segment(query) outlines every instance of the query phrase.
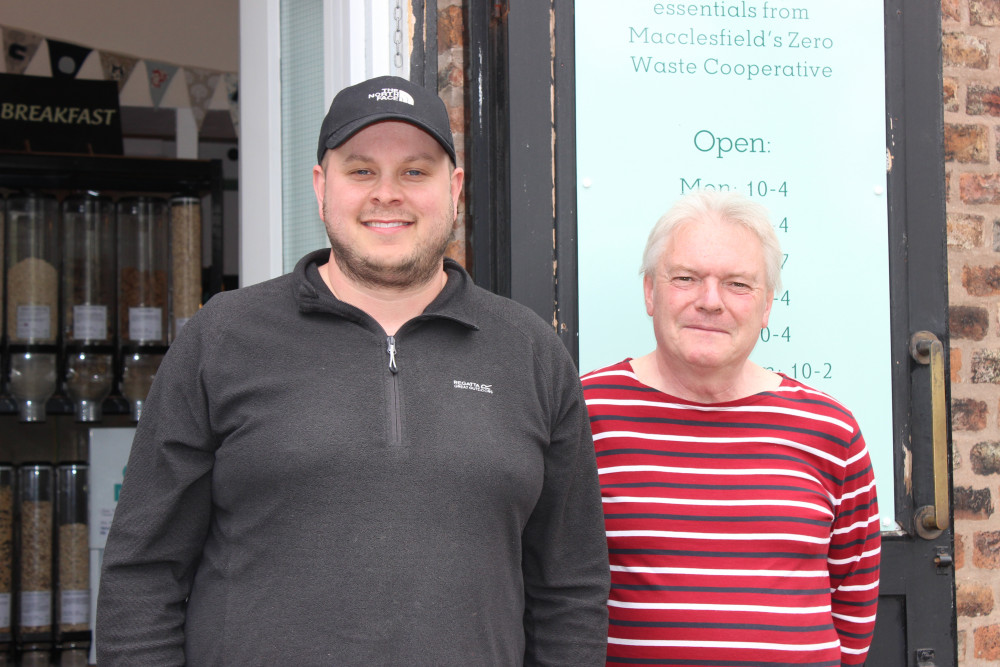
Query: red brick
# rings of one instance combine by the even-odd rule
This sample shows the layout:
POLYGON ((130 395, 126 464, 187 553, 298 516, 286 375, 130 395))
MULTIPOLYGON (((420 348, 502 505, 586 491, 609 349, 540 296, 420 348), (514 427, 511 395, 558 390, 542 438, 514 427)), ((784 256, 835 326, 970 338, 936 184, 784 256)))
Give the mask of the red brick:
POLYGON ((460 264, 465 268, 469 268, 467 266, 466 247, 463 239, 457 239, 450 242, 446 250, 446 255, 460 264))
POLYGON ((959 182, 959 190, 962 201, 967 204, 1000 204, 1000 174, 983 174, 965 173, 960 175, 959 182))
POLYGON ((971 363, 971 382, 978 384, 1000 384, 1000 350, 994 349, 978 349, 973 351, 971 363))
POLYGON ((462 6, 450 6, 438 11, 438 45, 439 53, 453 48, 460 47, 464 44, 464 20, 462 6))
POLYGON ((964 536, 956 532, 954 536, 954 561, 956 570, 963 568, 965 564, 965 540, 964 536))
MULTIPOLYGON (((970 453, 970 459, 972 463, 972 471, 978 475, 991 475, 1000 473, 1000 442, 994 441, 986 441, 975 444, 970 453)), ((980 546, 978 536, 975 547, 978 552, 980 546)))
POLYGON ((990 489, 974 489, 964 486, 955 486, 954 491, 954 515, 956 519, 986 519, 993 514, 993 509, 990 489))
POLYGON ((956 213, 946 215, 947 237, 948 246, 964 249, 974 249, 982 246, 984 235, 984 225, 985 221, 984 216, 956 213))
POLYGON ((956 612, 959 617, 972 617, 987 616, 992 612, 994 604, 992 588, 981 584, 969 583, 957 583, 956 588, 956 612))
POLYGON ((975 36, 957 32, 943 34, 942 41, 943 66, 961 67, 984 70, 989 68, 990 64, 988 41, 975 36))
POLYGON ((988 411, 986 402, 973 399, 956 399, 952 398, 952 429, 958 431, 980 431, 986 428, 988 411))
POLYGON ((988 332, 989 328, 989 313, 986 308, 971 306, 951 306, 949 310, 949 329, 952 339, 969 339, 977 341, 983 340, 988 332))
POLYGON ((449 122, 454 134, 456 135, 456 144, 458 135, 463 134, 465 126, 465 113, 464 106, 460 105, 454 105, 448 108, 449 122))
POLYGON ((973 631, 974 651, 974 657, 978 659, 987 660, 1000 660, 1000 626, 996 625, 990 625, 978 628, 973 631))
POLYGON ((950 378, 951 384, 957 384, 962 382, 960 372, 962 368, 962 350, 959 348, 950 348, 949 355, 950 378))
POLYGON ((966 97, 966 113, 969 115, 981 115, 1000 116, 1000 87, 994 86, 986 86, 978 84, 973 84, 968 86, 966 97))
POLYGON ((976 567, 984 569, 1000 569, 1000 532, 996 531, 983 531, 974 534, 973 551, 973 562, 976 567))
POLYGON ((954 79, 949 77, 945 77, 943 83, 943 102, 945 111, 954 112, 959 111, 960 107, 959 101, 957 96, 958 82, 954 79))
POLYGON ((963 286, 971 296, 993 296, 1000 295, 1000 265, 984 266, 973 266, 965 265, 962 270, 961 282, 963 286))
POLYGON ((985 164, 989 162, 988 130, 985 126, 973 124, 946 124, 944 128, 944 153, 945 161, 956 161, 962 163, 970 163, 985 164))
POLYGON ((969 13, 970 25, 987 26, 995 26, 1000 25, 1000 4, 995 0, 969 0, 969 13))

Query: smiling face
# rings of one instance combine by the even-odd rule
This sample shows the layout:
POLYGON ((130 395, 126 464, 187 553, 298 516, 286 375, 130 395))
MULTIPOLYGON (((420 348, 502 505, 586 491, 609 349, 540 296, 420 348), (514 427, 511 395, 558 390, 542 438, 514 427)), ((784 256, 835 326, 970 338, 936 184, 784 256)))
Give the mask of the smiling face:
POLYGON ((643 282, 647 313, 652 316, 658 354, 668 367, 681 374, 708 373, 737 376, 744 367, 763 327, 767 325, 773 294, 766 286, 766 268, 760 242, 753 233, 741 225, 714 216, 680 224, 668 242, 653 275, 647 274, 643 282))
POLYGON ((334 260, 347 278, 365 286, 392 289, 402 289, 426 283, 442 270, 442 260, 451 236, 464 175, 462 169, 453 167, 448 155, 435 139, 414 125, 397 121, 384 121, 364 128, 344 143, 326 154, 323 165, 314 167, 313 183, 321 215, 330 238, 334 260))

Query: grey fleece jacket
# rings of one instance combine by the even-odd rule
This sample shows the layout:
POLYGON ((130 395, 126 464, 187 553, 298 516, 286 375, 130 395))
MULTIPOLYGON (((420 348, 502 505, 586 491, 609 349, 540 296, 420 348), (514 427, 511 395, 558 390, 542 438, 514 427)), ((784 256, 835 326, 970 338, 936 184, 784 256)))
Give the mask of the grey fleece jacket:
POLYGON ((524 307, 476 287, 460 266, 446 259, 447 286, 422 315, 406 323, 391 340, 369 315, 334 298, 317 273, 329 253, 323 249, 306 256, 291 274, 257 285, 216 295, 184 328, 161 364, 140 421, 104 557, 97 611, 98 663, 103 667, 122 665, 604 665, 609 577, 602 510, 589 424, 576 369, 551 327, 524 307))

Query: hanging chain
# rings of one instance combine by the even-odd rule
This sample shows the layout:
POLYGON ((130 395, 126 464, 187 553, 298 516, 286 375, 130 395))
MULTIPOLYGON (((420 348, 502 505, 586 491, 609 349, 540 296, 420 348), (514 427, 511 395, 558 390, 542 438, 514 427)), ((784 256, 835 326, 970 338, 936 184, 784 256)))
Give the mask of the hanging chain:
POLYGON ((402 0, 397 0, 394 10, 395 26, 394 40, 396 51, 395 49, 394 64, 397 69, 402 69, 403 65, 402 44, 403 39, 402 28, 402 0))

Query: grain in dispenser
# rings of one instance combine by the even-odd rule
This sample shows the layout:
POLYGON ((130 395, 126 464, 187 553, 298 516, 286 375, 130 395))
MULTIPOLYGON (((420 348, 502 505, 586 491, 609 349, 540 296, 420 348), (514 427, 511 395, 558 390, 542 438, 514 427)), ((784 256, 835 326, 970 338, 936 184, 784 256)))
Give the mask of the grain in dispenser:
POLYGON ((169 246, 166 199, 152 197, 131 197, 119 201, 117 211, 118 235, 118 301, 119 337, 123 362, 121 385, 122 394, 129 403, 133 419, 138 421, 148 390, 167 346, 169 246))
POLYGON ((62 203, 63 247, 63 337, 66 353, 65 383, 67 395, 73 403, 77 421, 85 422, 100 421, 102 414, 102 403, 111 391, 114 375, 114 341, 116 302, 115 293, 115 211, 111 199, 92 193, 69 196, 62 203))
POLYGON ((9 364, 9 390, 17 403, 21 421, 44 421, 46 402, 56 390, 59 280, 58 275, 58 205, 56 199, 50 195, 28 193, 9 197, 8 204, 6 253, 6 330, 10 355, 9 364))
POLYGON ((12 627, 13 576, 14 556, 14 468, 9 465, 0 465, 0 655, 9 655, 9 645, 13 638, 12 627))
POLYGON ((202 305, 202 255, 201 200, 195 196, 179 196, 171 198, 170 207, 171 264, 171 308, 172 312, 170 338, 171 343, 180 330, 202 305))
POLYGON ((18 642, 22 647, 40 642, 52 642, 52 604, 53 526, 54 474, 53 467, 48 464, 25 464, 18 467, 16 490, 18 499, 19 528, 17 556, 19 567, 19 601, 18 642))
POLYGON ((0 196, 0 350, 4 350, 4 354, 0 355, 0 397, 5 394, 8 362, 6 352, 6 320, 4 303, 6 298, 5 293, 5 273, 3 269, 4 259, 4 248, 6 233, 7 201, 6 197, 0 196))
POLYGON ((86 655, 90 642, 90 604, 88 506, 88 467, 81 463, 65 463, 57 466, 56 471, 56 591, 56 620, 58 651, 64 661, 70 653, 86 655))

